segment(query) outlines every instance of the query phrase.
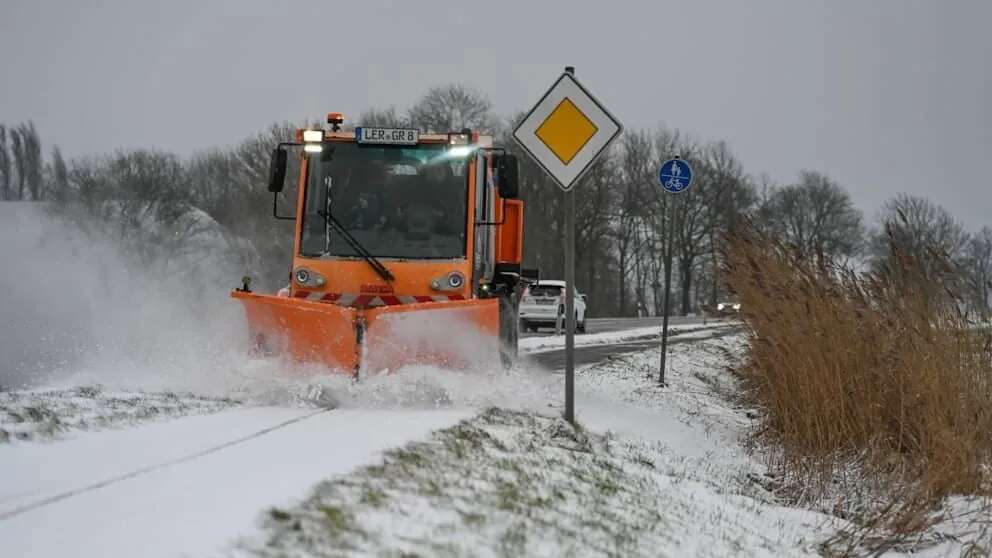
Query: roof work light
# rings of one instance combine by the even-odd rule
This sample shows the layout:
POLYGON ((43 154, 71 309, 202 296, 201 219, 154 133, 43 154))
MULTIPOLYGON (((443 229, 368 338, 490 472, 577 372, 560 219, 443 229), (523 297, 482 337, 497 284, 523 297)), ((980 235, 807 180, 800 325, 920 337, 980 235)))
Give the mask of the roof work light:
POLYGON ((324 137, 324 132, 321 130, 303 130, 303 141, 307 143, 319 143, 323 141, 324 137))
POLYGON ((473 151, 472 140, 472 132, 468 129, 464 129, 460 132, 452 132, 448 134, 448 151, 451 156, 456 157, 463 157, 468 155, 473 151))
POLYGON ((304 151, 310 153, 318 153, 322 151, 322 143, 324 139, 324 130, 304 130, 302 135, 304 143, 304 151))

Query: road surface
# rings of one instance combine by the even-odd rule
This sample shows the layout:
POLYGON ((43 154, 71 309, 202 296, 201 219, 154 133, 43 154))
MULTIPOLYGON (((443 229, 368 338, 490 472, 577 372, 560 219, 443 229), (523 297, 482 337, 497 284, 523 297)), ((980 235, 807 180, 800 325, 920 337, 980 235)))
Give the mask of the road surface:
MULTIPOLYGON (((662 318, 599 318, 588 320, 586 334, 613 332, 657 326, 658 332, 657 337, 609 344, 580 346, 575 347, 575 366, 592 364, 613 356, 646 350, 660 346, 662 318)), ((563 349, 556 349, 529 354, 522 357, 525 362, 535 363, 549 370, 560 370, 565 368, 565 354, 563 349)), ((703 318, 670 317, 671 333, 677 333, 679 327, 703 325, 703 318)), ((712 336, 722 336, 738 330, 735 326, 726 326, 712 331, 712 336)), ((699 338, 680 339, 676 336, 669 339, 669 344, 676 344, 691 341, 699 338)), ((542 330, 536 334, 528 334, 524 337, 549 336, 553 334, 551 330, 542 330)))
MULTIPOLYGON (((662 325, 662 317, 649 317, 647 318, 588 318, 587 323, 587 333, 591 334, 596 333, 613 332, 631 329, 656 326, 660 329, 662 325)), ((674 316, 670 318, 669 324, 673 326, 703 324, 703 318, 674 316)), ((521 332, 521 337, 548 336, 553 335, 553 328, 541 328, 537 333, 521 332)))

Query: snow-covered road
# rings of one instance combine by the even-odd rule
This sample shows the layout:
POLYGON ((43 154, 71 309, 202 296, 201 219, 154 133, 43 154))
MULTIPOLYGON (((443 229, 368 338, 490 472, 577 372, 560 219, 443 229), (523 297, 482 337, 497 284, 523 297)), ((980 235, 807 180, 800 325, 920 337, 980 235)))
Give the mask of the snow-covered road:
POLYGON ((71 439, 52 443, 19 443, 0 445, 0 556, 18 557, 197 556, 220 554, 237 536, 252 531, 261 511, 270 506, 292 503, 318 481, 376 459, 379 452, 425 435, 471 415, 468 410, 328 410, 277 408, 246 408, 146 425, 130 429, 83 433, 71 439))

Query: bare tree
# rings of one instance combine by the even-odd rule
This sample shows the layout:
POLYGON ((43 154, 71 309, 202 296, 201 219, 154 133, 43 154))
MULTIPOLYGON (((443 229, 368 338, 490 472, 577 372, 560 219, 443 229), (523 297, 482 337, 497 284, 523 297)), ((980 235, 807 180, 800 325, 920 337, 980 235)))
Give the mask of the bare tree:
POLYGON ((492 114, 492 103, 483 93, 459 84, 450 84, 432 88, 409 109, 407 119, 411 124, 425 131, 442 133, 467 128, 477 131, 490 133, 495 131, 496 121, 492 114))
POLYGON ((709 277, 705 279, 709 286, 708 292, 710 305, 715 307, 718 301, 720 288, 719 269, 720 244, 726 232, 732 230, 736 225, 740 216, 748 211, 755 203, 756 197, 753 186, 744 173, 742 164, 733 154, 725 142, 719 141, 709 145, 703 152, 712 184, 707 193, 708 215, 709 277))
POLYGON ((859 252, 864 232, 861 212, 854 207, 849 195, 842 187, 823 174, 802 170, 798 183, 773 190, 762 209, 762 215, 769 230, 794 246, 797 251, 807 257, 827 256, 834 259, 853 257, 859 252))
POLYGON ((43 165, 41 141, 33 121, 20 125, 20 131, 24 160, 25 181, 32 200, 40 200, 43 196, 43 165))
POLYGON ((702 174, 690 190, 678 194, 679 198, 675 200, 676 206, 675 236, 674 243, 676 260, 678 266, 681 295, 682 314, 687 314, 693 311, 692 288, 694 284, 694 277, 700 258, 708 249, 708 242, 712 228, 712 222, 708 220, 709 212, 706 201, 713 184, 708 182, 704 173, 696 173, 702 174))
MULTIPOLYGON (((613 226, 610 234, 613 240, 618 259, 618 263, 616 271, 618 279, 618 311, 620 316, 629 315, 628 298, 629 290, 628 281, 634 264, 639 262, 638 254, 644 240, 641 230, 641 225, 650 211, 646 204, 647 199, 646 195, 653 179, 655 161, 656 159, 650 135, 642 131, 627 132, 621 139, 620 164, 622 171, 622 181, 618 186, 618 195, 615 203, 612 207, 612 216, 613 226)), ((635 295, 642 304, 645 295, 642 288, 639 293, 635 288, 635 295)), ((647 265, 642 267, 641 279, 647 279, 647 265)), ((604 206, 603 210, 608 210, 611 206, 604 206)))
POLYGON ((410 126, 408 118, 399 114, 393 106, 385 109, 370 108, 362 112, 357 120, 358 126, 370 126, 398 128, 404 128, 410 126))
POLYGON ((883 229, 872 238, 872 265, 877 271, 888 272, 894 276, 918 283, 928 294, 929 298, 940 298, 947 288, 956 285, 960 278, 958 271, 951 266, 960 260, 968 238, 964 228, 942 207, 925 198, 904 194, 900 194, 884 203, 878 218, 883 229))
POLYGON ((7 143, 7 129, 2 125, 0 125, 0 194, 3 200, 10 200, 10 190, 12 175, 11 155, 7 143))
POLYGON ((616 159, 611 152, 605 154, 592 165, 575 187, 576 218, 575 233, 575 244, 576 254, 580 255, 576 262, 576 281, 579 288, 593 296, 589 303, 589 313, 607 313, 612 310, 608 293, 598 292, 597 286, 602 285, 602 277, 608 268, 604 263, 609 261, 610 244, 608 238, 610 226, 610 213, 608 209, 613 203, 618 173, 616 159))
POLYGON ((11 142, 11 152, 17 177, 17 192, 15 200, 24 200, 24 191, 27 181, 27 173, 26 175, 27 162, 23 138, 19 127, 10 130, 11 142))
POLYGON ((55 201, 64 202, 69 198, 69 173, 60 149, 56 145, 52 151, 52 183, 51 190, 55 201))
POLYGON ((992 227, 986 226, 970 238, 965 246, 962 264, 965 274, 965 283, 967 287, 972 308, 982 317, 987 319, 992 309, 992 227))

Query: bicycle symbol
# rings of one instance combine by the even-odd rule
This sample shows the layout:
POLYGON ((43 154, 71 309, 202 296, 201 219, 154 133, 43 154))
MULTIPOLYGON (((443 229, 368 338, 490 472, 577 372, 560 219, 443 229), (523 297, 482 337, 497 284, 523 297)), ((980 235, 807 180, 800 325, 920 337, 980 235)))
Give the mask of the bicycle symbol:
POLYGON ((675 159, 667 161, 662 165, 659 178, 659 182, 668 193, 679 193, 688 190, 692 182, 692 168, 684 161, 675 159))

